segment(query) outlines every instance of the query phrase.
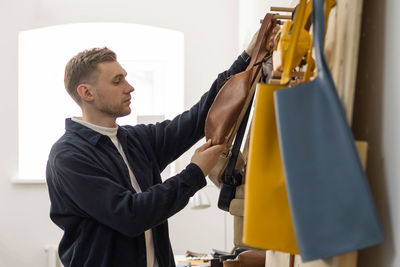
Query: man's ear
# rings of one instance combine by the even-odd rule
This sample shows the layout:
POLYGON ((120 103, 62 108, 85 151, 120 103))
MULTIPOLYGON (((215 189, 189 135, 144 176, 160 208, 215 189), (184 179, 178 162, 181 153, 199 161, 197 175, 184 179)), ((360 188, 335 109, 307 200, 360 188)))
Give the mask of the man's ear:
POLYGON ((79 84, 77 88, 77 92, 83 101, 88 102, 92 102, 94 98, 93 93, 93 88, 88 84, 79 84))

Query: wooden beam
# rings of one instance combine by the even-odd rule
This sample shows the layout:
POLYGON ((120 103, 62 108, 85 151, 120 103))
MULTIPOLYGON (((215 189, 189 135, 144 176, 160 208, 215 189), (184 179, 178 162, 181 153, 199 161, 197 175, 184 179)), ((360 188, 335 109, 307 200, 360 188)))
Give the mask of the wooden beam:
POLYGON ((270 11, 285 12, 292 12, 296 9, 294 8, 286 7, 282 7, 272 6, 270 9, 270 11))

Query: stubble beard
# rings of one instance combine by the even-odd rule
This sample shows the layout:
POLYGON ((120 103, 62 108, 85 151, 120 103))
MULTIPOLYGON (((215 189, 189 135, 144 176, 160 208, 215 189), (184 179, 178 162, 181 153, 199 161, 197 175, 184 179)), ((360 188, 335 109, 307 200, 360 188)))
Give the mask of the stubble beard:
POLYGON ((99 111, 100 111, 105 114, 109 115, 116 118, 123 117, 128 115, 131 113, 131 109, 129 106, 125 107, 121 105, 119 106, 115 106, 109 105, 102 103, 102 104, 98 106, 99 111))

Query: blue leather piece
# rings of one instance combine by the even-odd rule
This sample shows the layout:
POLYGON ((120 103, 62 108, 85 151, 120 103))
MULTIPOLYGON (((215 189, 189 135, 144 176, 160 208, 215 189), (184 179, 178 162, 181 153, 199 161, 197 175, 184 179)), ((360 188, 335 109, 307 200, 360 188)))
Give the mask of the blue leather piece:
POLYGON ((312 17, 314 32, 313 36, 318 76, 312 81, 289 88, 276 91, 274 97, 281 153, 284 167, 286 184, 298 248, 304 262, 337 255, 375 245, 383 241, 383 235, 368 183, 356 149, 353 136, 349 127, 330 72, 325 60, 323 53, 324 19, 324 0, 313 0, 313 8, 312 17))

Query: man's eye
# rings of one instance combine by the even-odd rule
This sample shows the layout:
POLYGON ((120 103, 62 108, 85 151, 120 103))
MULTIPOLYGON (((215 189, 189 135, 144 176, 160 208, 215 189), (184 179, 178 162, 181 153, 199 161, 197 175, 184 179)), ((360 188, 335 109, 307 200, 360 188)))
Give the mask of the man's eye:
POLYGON ((120 80, 119 80, 112 82, 116 85, 118 85, 120 82, 120 80))

